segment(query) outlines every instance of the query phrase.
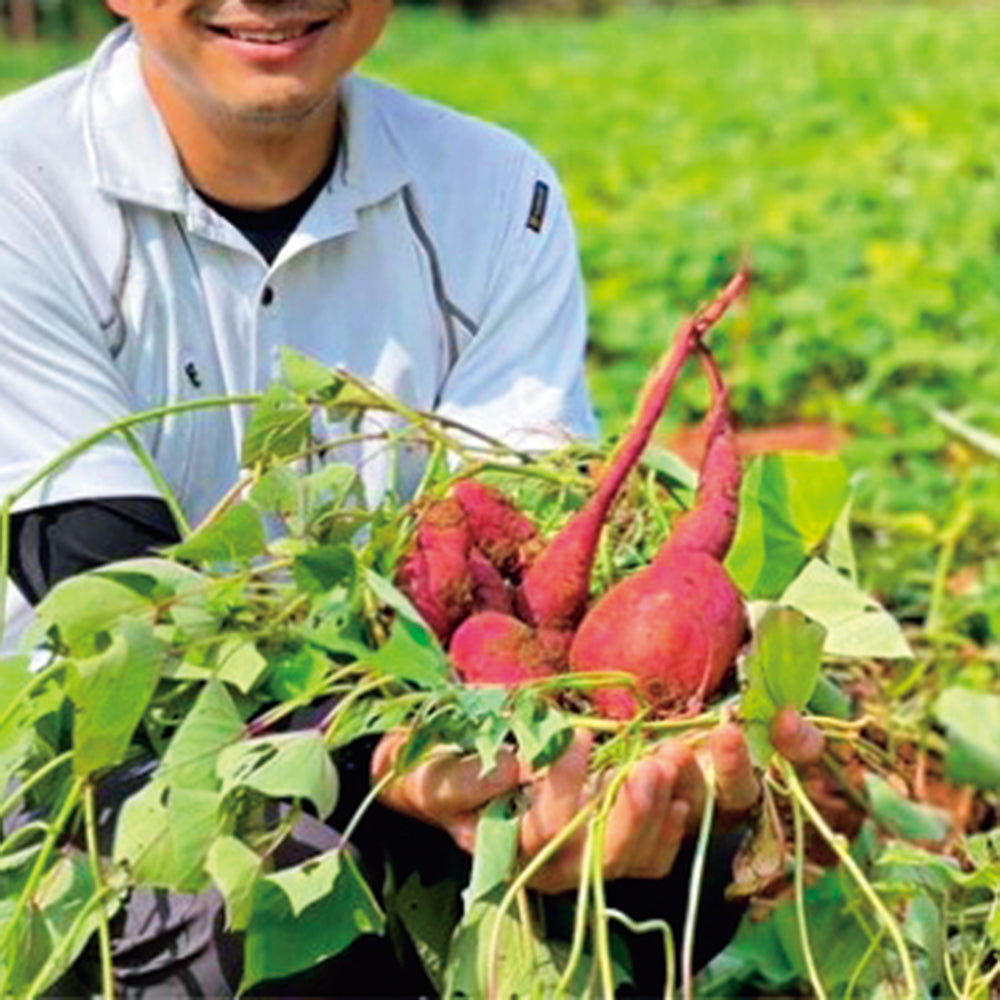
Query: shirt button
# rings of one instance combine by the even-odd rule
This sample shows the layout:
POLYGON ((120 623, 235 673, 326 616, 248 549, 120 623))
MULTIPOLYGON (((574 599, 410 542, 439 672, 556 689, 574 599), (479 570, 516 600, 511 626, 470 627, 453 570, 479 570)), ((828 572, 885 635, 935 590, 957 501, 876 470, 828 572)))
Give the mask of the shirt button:
POLYGON ((275 296, 274 289, 270 286, 265 286, 261 295, 261 302, 264 307, 270 306, 274 300, 275 296))

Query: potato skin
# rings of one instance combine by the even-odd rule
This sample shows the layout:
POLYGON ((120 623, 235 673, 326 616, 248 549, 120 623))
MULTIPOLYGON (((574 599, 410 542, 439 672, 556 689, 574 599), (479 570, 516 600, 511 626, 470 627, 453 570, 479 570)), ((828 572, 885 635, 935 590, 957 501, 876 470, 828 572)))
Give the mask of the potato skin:
POLYGON ((720 688, 745 641, 749 630, 742 598, 722 566, 707 554, 682 549, 621 581, 592 608, 576 632, 570 651, 570 669, 579 672, 622 670, 634 675, 641 701, 626 688, 603 688, 592 693, 592 701, 600 715, 615 719, 632 719, 645 701, 656 711, 684 710, 707 699, 720 688))

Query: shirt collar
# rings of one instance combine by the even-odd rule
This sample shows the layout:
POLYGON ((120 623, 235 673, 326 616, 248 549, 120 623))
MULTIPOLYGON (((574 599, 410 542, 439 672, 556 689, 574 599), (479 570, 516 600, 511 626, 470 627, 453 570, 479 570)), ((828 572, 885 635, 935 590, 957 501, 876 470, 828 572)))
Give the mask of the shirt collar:
MULTIPOLYGON (((198 198, 184 174, 169 133, 144 83, 139 63, 139 45, 127 24, 111 33, 94 55, 87 75, 85 99, 88 154, 97 188, 112 198, 184 215, 192 229, 201 229, 206 222, 207 206, 198 198)), ((299 226, 305 236, 315 239, 327 238, 355 228, 357 212, 392 195, 409 181, 408 169, 392 138, 377 101, 377 88, 364 79, 351 76, 340 83, 343 132, 338 163, 333 176, 299 226)), ((219 237, 218 225, 210 225, 210 236, 219 237)))

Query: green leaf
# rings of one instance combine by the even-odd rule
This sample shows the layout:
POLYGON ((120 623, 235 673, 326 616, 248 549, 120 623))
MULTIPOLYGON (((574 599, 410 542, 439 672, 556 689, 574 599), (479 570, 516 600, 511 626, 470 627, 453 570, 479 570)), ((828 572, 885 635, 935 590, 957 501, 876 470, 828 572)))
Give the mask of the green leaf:
POLYGON ((240 636, 235 636, 223 640, 216 653, 217 670, 216 675, 219 680, 233 685, 244 694, 248 695, 268 667, 267 659, 258 651, 255 642, 240 636))
POLYGON ((163 658, 163 645, 154 637, 152 626, 146 622, 125 620, 113 637, 110 646, 100 654, 71 661, 68 666, 66 692, 73 704, 73 767, 76 774, 84 776, 100 769, 120 763, 124 760, 133 735, 156 689, 163 658))
POLYGON ((461 915, 456 881, 446 879, 425 888, 418 873, 412 873, 392 899, 392 912, 399 918, 406 930, 437 993, 443 989, 449 945, 461 915))
POLYGON ((293 565, 293 576, 300 590, 309 595, 316 596, 336 590, 343 600, 348 601, 356 588, 358 576, 358 563, 353 549, 347 545, 335 545, 314 547, 295 558, 293 565))
POLYGON ((93 576, 108 580, 134 591, 146 601, 154 603, 163 603, 181 594, 206 587, 210 581, 192 568, 171 560, 153 557, 143 557, 107 565, 91 572, 93 576))
POLYGON ((827 634, 824 650, 827 655, 860 658, 913 659, 913 653, 898 624, 884 608, 825 562, 815 559, 810 561, 781 597, 781 604, 797 609, 825 627, 827 634))
POLYGON ((357 659, 364 658, 372 651, 366 640, 365 621, 359 605, 357 592, 344 593, 336 589, 313 600, 308 625, 302 634, 307 641, 333 654, 344 654, 357 659))
POLYGON ((857 563, 851 534, 851 523, 853 512, 853 496, 844 506, 832 529, 827 547, 826 558, 830 565, 841 575, 853 584, 858 585, 857 563))
POLYGON ((387 642, 364 660, 365 666, 393 678, 413 683, 422 687, 434 689, 447 679, 450 667, 447 658, 434 636, 423 626, 403 617, 397 617, 387 642))
POLYGON ((284 518, 290 518, 298 513, 301 501, 300 490, 300 479, 292 469, 285 465, 277 465, 266 472, 250 492, 250 501, 263 511, 284 518))
POLYGON ((517 698, 510 724, 522 756, 535 769, 547 766, 562 756, 572 740, 574 728, 572 717, 535 696, 526 693, 517 698))
POLYGON ((20 696, 35 679, 30 667, 31 659, 24 655, 0 659, 0 715, 6 716, 0 728, 0 787, 7 788, 18 769, 29 759, 36 741, 36 723, 45 716, 56 711, 64 701, 65 696, 60 678, 55 676, 44 682, 25 697, 20 696), (16 707, 10 708, 16 700, 16 707))
POLYGON ((898 792, 886 781, 878 775, 868 773, 865 777, 866 789, 874 817, 882 827, 895 836, 910 840, 942 842, 951 831, 951 819, 945 811, 910 801, 898 792))
POLYGON ((284 344, 279 351, 283 379, 293 391, 304 396, 313 396, 336 387, 343 381, 336 372, 296 350, 284 344))
POLYGON ((916 888, 924 889, 937 894, 947 893, 956 885, 960 884, 964 876, 960 865, 953 858, 902 842, 895 842, 887 845, 877 858, 881 881, 890 881, 894 884, 908 884, 911 891, 916 888))
POLYGON ((847 473, 839 459, 826 456, 790 453, 768 455, 751 465, 744 479, 741 497, 741 514, 735 542, 725 565, 736 583, 749 598, 776 599, 797 574, 805 562, 825 540, 848 499, 849 489, 847 473))
POLYGON ((89 655, 95 651, 95 642, 124 617, 136 618, 144 614, 151 615, 152 607, 149 599, 131 587, 104 576, 93 574, 83 574, 63 580, 46 596, 37 609, 35 621, 28 632, 27 645, 37 645, 54 625, 57 629, 60 643, 73 655, 89 655))
POLYGON ((329 673, 330 667, 330 660, 317 649, 307 645, 285 647, 276 653, 268 655, 269 673, 265 687, 269 696, 281 701, 293 700, 318 693, 329 673))
POLYGON ((770 741, 770 726, 778 711, 787 705, 801 710, 808 702, 820 674, 825 629, 795 610, 773 607, 766 610, 756 629, 753 647, 743 663, 745 686, 741 700, 741 713, 747 724, 747 738, 755 758, 759 764, 766 764, 774 751, 770 741))
POLYGON ((949 778, 957 784, 968 784, 984 790, 1000 789, 1000 696, 960 687, 949 687, 940 695, 933 709, 938 721, 947 728, 948 746, 946 756, 946 768, 949 778))
POLYGON ((245 929, 250 917, 252 896, 256 880, 263 870, 263 859, 241 841, 231 836, 223 836, 213 841, 206 857, 205 868, 224 899, 227 919, 227 929, 238 931, 245 929))
POLYGON ((220 753, 243 736, 244 724, 232 699, 220 682, 214 680, 207 683, 172 739, 163 758, 158 774, 164 782, 175 788, 215 791, 220 787, 216 773, 216 762, 220 753))
POLYGON ((240 992, 259 982, 286 977, 342 952, 357 938, 368 933, 380 934, 384 931, 385 917, 348 851, 333 851, 292 868, 258 879, 254 886, 250 918, 246 928, 244 972, 240 992))
MULTIPOLYGON (((67 972, 80 955, 99 924, 102 907, 89 905, 98 893, 87 857, 80 851, 68 849, 43 876, 34 895, 32 908, 35 918, 31 933, 36 946, 20 951, 7 986, 15 995, 26 994, 30 986, 43 993, 67 972), (90 912, 77 924, 78 919, 89 906, 90 912)), ((103 906, 106 915, 111 918, 118 906, 118 898, 112 895, 103 906)))
POLYGON ((379 697, 373 697, 348 702, 346 707, 338 711, 326 736, 327 743, 331 750, 344 746, 363 736, 381 735, 403 726, 409 719, 413 710, 413 706, 395 699, 379 697))
POLYGON ((366 568, 365 575, 365 582, 380 604, 393 610, 400 616, 410 621, 426 628, 423 618, 405 594, 397 588, 383 576, 366 568))
MULTIPOLYGON (((870 939, 853 913, 849 895, 844 890, 848 887, 847 876, 839 869, 835 869, 807 888, 805 892, 810 936, 821 979, 831 993, 849 980, 867 950, 870 939)), ((787 957, 800 981, 806 980, 808 974, 801 943, 798 920, 794 903, 789 902, 780 906, 773 912, 771 920, 787 957)))
POLYGON ((276 383, 271 385, 251 415, 244 436, 241 458, 242 467, 249 467, 259 463, 268 464, 292 457, 302 452, 307 444, 310 432, 312 416, 310 406, 286 386, 276 383))
POLYGON ((977 869, 1000 868, 1000 829, 994 828, 965 838, 964 846, 972 865, 977 869))
POLYGON ((114 860, 125 865, 136 884, 171 889, 182 894, 203 892, 208 883, 205 867, 209 849, 218 833, 218 819, 221 797, 217 792, 170 787, 161 780, 155 779, 126 801, 119 812, 115 835, 114 860))
POLYGON ((266 549, 264 528, 259 511, 250 503, 242 502, 231 508, 216 520, 208 522, 194 532, 181 544, 172 549, 172 555, 178 559, 199 564, 208 563, 244 563, 264 553, 266 549))
POLYGON ((470 881, 462 896, 466 913, 477 902, 489 895, 493 890, 506 884, 512 876, 516 866, 518 851, 520 820, 512 796, 506 796, 489 803, 481 812, 476 829, 476 837, 470 881))
POLYGON ((338 794, 338 777, 327 748, 320 734, 313 732, 300 732, 246 740, 223 749, 219 756, 217 769, 224 795, 237 787, 247 787, 273 798, 300 799, 312 802, 321 818, 327 818, 334 810, 338 794))
MULTIPOLYGON (((537 933, 533 927, 524 927, 515 912, 509 910, 504 913, 499 937, 499 987, 497 995, 501 997, 553 996, 561 976, 555 955, 550 947, 537 933)), ((487 898, 481 899, 471 906, 456 931, 449 954, 444 993, 445 997, 486 997, 489 993, 489 976, 488 959, 494 926, 500 917, 499 903, 504 891, 498 888, 487 898)))
POLYGON ((653 469, 659 476, 663 478, 671 485, 678 485, 688 490, 693 494, 697 489, 699 473, 673 452, 662 449, 651 443, 643 454, 642 461, 643 466, 653 469))
MULTIPOLYGON (((351 464, 340 462, 330 462, 325 464, 317 471, 303 478, 302 485, 305 495, 306 518, 312 522, 323 512, 344 508, 352 500, 360 505, 363 501, 363 493, 357 469, 351 464)), ((359 510, 359 516, 365 516, 359 510)))
POLYGON ((852 719, 852 703, 850 697, 835 683, 828 677, 821 674, 807 706, 810 712, 846 721, 852 719))

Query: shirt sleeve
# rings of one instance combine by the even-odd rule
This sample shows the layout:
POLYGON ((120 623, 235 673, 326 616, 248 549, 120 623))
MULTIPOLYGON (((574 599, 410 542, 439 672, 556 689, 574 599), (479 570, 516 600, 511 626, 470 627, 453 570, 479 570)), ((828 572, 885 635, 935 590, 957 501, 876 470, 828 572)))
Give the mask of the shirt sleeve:
POLYGON ((11 556, 10 575, 25 598, 33 605, 37 604, 53 586, 68 577, 112 562, 141 556, 179 541, 180 537, 168 507, 162 500, 151 498, 125 497, 59 503, 14 514, 11 523, 11 556))
POLYGON ((509 194, 506 231, 478 330, 449 374, 442 391, 439 409, 446 416, 505 439, 512 446, 528 450, 551 448, 576 437, 595 437, 597 429, 584 378, 587 315, 575 234, 561 187, 552 169, 533 152, 526 151, 509 194))
MULTIPOLYGON (((0 353, 0 498, 19 491, 44 467, 73 444, 131 413, 129 391, 114 364, 102 324, 98 290, 93 287, 94 261, 83 261, 83 252, 57 210, 20 175, 0 169, 0 353)), ((89 497, 134 495, 155 496, 159 493, 126 444, 118 437, 95 444, 21 497, 16 510, 89 497)))

